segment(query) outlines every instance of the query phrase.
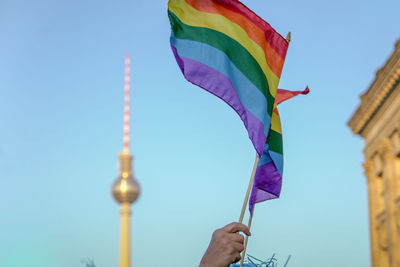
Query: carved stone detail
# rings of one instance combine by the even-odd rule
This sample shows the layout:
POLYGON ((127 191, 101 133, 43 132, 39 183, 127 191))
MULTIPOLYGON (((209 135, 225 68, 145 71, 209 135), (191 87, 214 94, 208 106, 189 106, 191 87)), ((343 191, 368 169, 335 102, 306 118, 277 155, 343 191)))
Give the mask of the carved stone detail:
POLYGON ((392 148, 394 158, 395 157, 400 157, 400 134, 398 130, 396 129, 392 134, 390 137, 392 148))
POLYGON ((382 177, 383 171, 383 161, 381 155, 379 153, 375 153, 372 158, 375 174, 378 177, 382 177))
POLYGON ((363 164, 364 172, 367 179, 368 184, 370 184, 374 181, 372 180, 374 175, 373 174, 374 169, 373 168, 373 164, 371 159, 367 159, 363 164))
POLYGON ((387 234, 386 217, 387 217, 385 212, 384 212, 379 215, 376 217, 377 223, 376 229, 378 236, 378 240, 379 248, 382 250, 386 251, 388 248, 388 238, 387 234))
POLYGON ((399 197, 396 202, 395 220, 396 222, 397 227, 397 231, 398 231, 400 237, 400 197, 399 197))

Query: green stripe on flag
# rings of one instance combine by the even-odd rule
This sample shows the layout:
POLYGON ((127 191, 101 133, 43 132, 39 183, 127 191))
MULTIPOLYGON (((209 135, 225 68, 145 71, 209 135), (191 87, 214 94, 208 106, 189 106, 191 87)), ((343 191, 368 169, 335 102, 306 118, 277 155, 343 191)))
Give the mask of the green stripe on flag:
POLYGON ((283 142, 282 135, 279 133, 271 129, 270 130, 269 134, 267 138, 267 143, 269 144, 269 148, 270 150, 278 153, 283 155, 283 142))
POLYGON ((274 98, 270 93, 267 79, 259 64, 247 50, 235 40, 220 32, 206 28, 189 26, 180 21, 176 15, 170 11, 168 11, 173 32, 176 38, 190 40, 204 43, 214 47, 224 52, 235 66, 256 86, 267 99, 268 109, 267 107, 268 113, 271 116, 273 108, 274 98))

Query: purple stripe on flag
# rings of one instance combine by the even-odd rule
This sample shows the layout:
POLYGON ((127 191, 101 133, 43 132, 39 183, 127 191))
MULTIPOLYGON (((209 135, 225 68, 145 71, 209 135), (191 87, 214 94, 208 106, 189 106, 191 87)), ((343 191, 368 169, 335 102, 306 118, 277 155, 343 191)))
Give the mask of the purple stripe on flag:
POLYGON ((264 165, 258 166, 256 172, 253 186, 249 202, 249 209, 252 214, 254 206, 257 203, 268 200, 278 198, 280 195, 282 183, 282 177, 272 161, 264 165))
POLYGON ((187 80, 220 98, 233 108, 241 118, 248 132, 250 140, 251 140, 259 155, 262 155, 264 146, 266 141, 266 137, 264 133, 264 126, 260 120, 244 107, 231 81, 227 76, 208 66, 192 59, 179 57, 176 48, 172 45, 171 45, 174 55, 181 70, 187 80))

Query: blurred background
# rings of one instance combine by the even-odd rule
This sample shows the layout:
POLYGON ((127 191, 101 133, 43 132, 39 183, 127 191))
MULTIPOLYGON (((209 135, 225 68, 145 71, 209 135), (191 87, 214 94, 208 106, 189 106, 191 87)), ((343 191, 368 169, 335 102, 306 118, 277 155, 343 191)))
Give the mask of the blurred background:
MULTIPOLYGON (((63 267, 82 266, 81 260, 93 258, 97 267, 117 266, 119 241, 119 207, 110 194, 112 183, 118 175, 117 156, 122 149, 122 130, 124 55, 130 52, 132 59, 132 150, 135 174, 142 188, 141 198, 132 206, 132 266, 197 266, 215 229, 238 219, 255 157, 255 152, 239 117, 221 100, 185 81, 175 61, 169 45, 170 30, 166 0, 100 1, 0 0, 0 266, 63 267)), ((257 204, 247 253, 265 259, 276 253, 276 258, 282 263, 292 254, 288 266, 327 267, 346 266, 359 267, 370 266, 369 226, 367 189, 362 167, 363 139, 354 136, 346 124, 360 103, 359 97, 375 78, 375 72, 385 64, 399 38, 398 21, 400 2, 395 0, 369 1, 353 0, 341 1, 274 1, 242 0, 246 5, 266 20, 284 37, 291 30, 292 36, 279 88, 302 91, 308 84, 312 92, 306 96, 300 96, 280 106, 284 140, 285 165, 281 198, 257 204)))

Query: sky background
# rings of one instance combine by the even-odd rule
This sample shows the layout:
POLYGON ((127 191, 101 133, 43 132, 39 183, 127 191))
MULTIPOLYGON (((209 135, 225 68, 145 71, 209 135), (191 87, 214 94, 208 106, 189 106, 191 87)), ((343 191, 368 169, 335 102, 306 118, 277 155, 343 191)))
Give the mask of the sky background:
MULTIPOLYGON (((133 119, 132 148, 136 177, 143 189, 140 198, 132 207, 132 267, 197 266, 214 230, 238 219, 256 153, 237 114, 219 99, 185 81, 176 63, 169 46, 170 27, 167 16, 167 1, 144 0, 118 1, 45 1, 0 0, 0 267, 61 267, 82 266, 81 260, 92 257, 98 267, 117 266, 119 246, 119 207, 110 196, 111 185, 118 175, 117 156, 122 149, 122 128, 124 57, 128 51, 132 58, 133 119)), ((302 91, 309 84, 311 92, 280 105, 284 139, 285 166, 281 198, 256 205, 248 254, 265 259, 275 253, 282 266, 288 255, 292 255, 288 267, 335 267, 340 266, 363 267, 370 266, 367 192, 362 169, 362 139, 353 136, 346 124, 359 103, 359 97, 368 87, 393 50, 395 41, 400 38, 398 19, 400 4, 398 0, 276 1, 242 0, 284 36, 291 30, 292 37, 279 88, 302 91)))

